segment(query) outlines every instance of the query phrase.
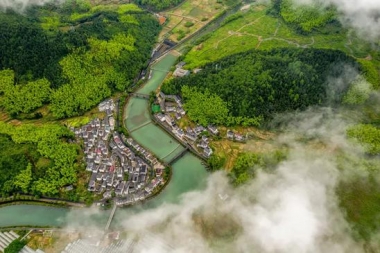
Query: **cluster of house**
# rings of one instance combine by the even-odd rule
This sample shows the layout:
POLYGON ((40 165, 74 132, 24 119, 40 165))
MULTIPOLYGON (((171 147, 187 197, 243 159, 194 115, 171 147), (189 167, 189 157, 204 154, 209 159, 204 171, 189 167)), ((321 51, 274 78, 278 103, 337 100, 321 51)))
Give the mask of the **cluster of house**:
POLYGON ((211 125, 206 127, 199 125, 194 128, 188 127, 186 129, 182 129, 177 125, 177 121, 181 119, 186 113, 183 108, 181 99, 175 95, 166 95, 160 91, 159 100, 162 113, 155 114, 155 116, 159 122, 161 122, 165 127, 167 129, 180 139, 193 147, 205 157, 210 157, 213 152, 209 145, 208 139, 205 133, 207 132, 210 134, 216 135, 220 132, 218 130, 215 126, 211 125))
POLYGON ((112 198, 114 192, 116 199, 116 204, 121 205, 131 204, 147 197, 162 181, 161 173, 164 167, 155 157, 132 140, 128 138, 127 143, 115 130, 114 132, 115 124, 113 113, 115 106, 113 99, 109 99, 99 104, 99 111, 107 112, 103 120, 95 119, 89 123, 79 128, 73 128, 76 137, 83 140, 84 150, 87 167, 86 170, 92 173, 90 179, 87 190, 98 193, 103 193, 104 199, 112 198))
POLYGON ((234 141, 242 142, 246 141, 246 137, 245 137, 242 135, 238 133, 234 133, 233 131, 229 130, 227 130, 227 138, 231 140, 236 140, 234 141))

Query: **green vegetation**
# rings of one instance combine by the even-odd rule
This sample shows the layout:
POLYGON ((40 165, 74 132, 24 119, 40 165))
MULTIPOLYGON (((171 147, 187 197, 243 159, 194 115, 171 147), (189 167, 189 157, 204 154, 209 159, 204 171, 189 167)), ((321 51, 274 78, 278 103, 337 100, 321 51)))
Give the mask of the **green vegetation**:
POLYGON ((372 85, 365 80, 364 78, 360 77, 359 77, 352 83, 346 95, 344 96, 343 101, 344 104, 353 105, 357 105, 364 104, 369 98, 372 91, 372 85))
POLYGON ((294 6, 291 0, 275 0, 275 2, 281 2, 280 4, 276 3, 273 8, 280 6, 280 10, 279 12, 282 18, 287 22, 296 26, 300 31, 307 32, 311 32, 313 29, 324 26, 335 19, 336 13, 335 9, 325 9, 321 3, 316 3, 313 5, 308 5, 294 6))
MULTIPOLYGON (((379 216, 380 200, 380 191, 378 186, 378 182, 380 163, 378 158, 374 157, 370 157, 360 158, 350 155, 337 155, 337 163, 340 169, 350 168, 354 169, 348 173, 352 176, 348 178, 346 177, 337 187, 337 194, 339 198, 341 208, 345 211, 346 217, 353 227, 357 238, 363 239, 368 242, 371 238, 380 228, 379 216), (363 177, 364 173, 368 176, 363 177)), ((368 252, 376 252, 375 250, 368 252)))
POLYGON ((380 207, 380 193, 377 180, 372 175, 368 179, 356 178, 348 182, 345 182, 339 185, 337 192, 340 200, 341 207, 345 210, 347 218, 361 238, 363 238, 367 241, 370 241, 372 235, 380 229, 379 215, 378 211, 380 207))
POLYGON ((238 19, 243 18, 243 14, 238 12, 238 13, 233 14, 229 16, 222 22, 221 26, 223 26, 233 21, 238 19))
POLYGON ((194 24, 195 23, 188 21, 183 25, 188 28, 194 26, 194 24))
POLYGON ((202 124, 209 123, 233 125, 257 125, 260 118, 267 119, 278 113, 306 108, 311 105, 322 105, 328 103, 339 103, 349 87, 329 87, 327 79, 341 76, 344 70, 341 64, 345 64, 355 69, 359 69, 359 64, 352 58, 339 51, 315 49, 293 49, 287 48, 268 51, 251 51, 230 56, 216 62, 204 65, 200 73, 181 78, 173 79, 162 87, 163 92, 169 94, 182 94, 189 117, 202 124), (227 116, 235 117, 233 121, 229 121, 227 116), (329 97, 328 94, 334 94, 334 97, 329 97))
POLYGON ((135 5, 122 5, 118 7, 108 6, 98 6, 92 7, 85 1, 74 0, 65 2, 62 6, 48 5, 41 7, 35 7, 30 10, 27 17, 12 13, 0 13, 0 31, 4 39, 0 46, 0 69, 10 69, 13 73, 7 72, 0 74, 0 91, 3 96, 1 106, 9 113, 16 117, 23 113, 30 113, 45 104, 50 102, 50 108, 54 118, 64 118, 82 114, 93 107, 103 99, 110 96, 116 90, 123 91, 133 83, 136 76, 145 66, 150 55, 153 43, 160 29, 158 22, 150 14, 143 12, 135 5), (72 19, 73 12, 84 17, 72 19), (10 82, 13 74, 15 79, 10 82))
POLYGON ((47 196, 57 196, 61 187, 71 184, 76 183, 78 166, 76 166, 78 146, 74 144, 69 144, 63 141, 63 138, 73 138, 73 134, 66 128, 56 124, 52 124, 41 126, 30 125, 26 124, 16 127, 0 122, 0 128, 2 152, 1 161, 2 186, 1 193, 4 195, 12 194, 18 191, 22 191, 23 193, 40 194, 47 196), (39 162, 44 158, 45 162, 39 162))
POLYGON ((247 182, 251 179, 254 178, 258 169, 262 169, 270 172, 277 167, 279 163, 283 161, 287 158, 287 152, 284 150, 278 150, 262 154, 248 153, 240 153, 237 158, 231 171, 229 175, 233 184, 236 186, 243 184, 247 182))
POLYGON ((221 169, 223 166, 226 160, 225 157, 220 157, 214 154, 212 154, 207 161, 207 165, 208 167, 211 171, 215 171, 221 169))
POLYGON ((365 147, 366 152, 370 153, 368 154, 376 155, 380 153, 380 129, 374 126, 367 124, 359 124, 348 129, 347 132, 348 137, 355 139, 365 147))
MULTIPOLYGON (((211 123, 218 124, 224 123, 228 115, 227 105, 220 97, 214 94, 212 96, 207 89, 204 93, 198 91, 194 88, 190 88, 187 86, 182 86, 181 93, 186 102, 184 107, 189 117, 196 122, 205 126, 211 123)), ((174 93, 167 93, 170 94, 176 94, 174 93)))
POLYGON ((166 181, 170 179, 171 173, 171 168, 169 167, 165 167, 164 171, 163 172, 163 179, 166 181))
MULTIPOLYGON (((17 144, 13 142, 9 136, 1 134, 0 137, 0 173, 1 171, 0 182, 1 187, 0 190, 3 196, 13 192, 15 185, 14 181, 18 175, 23 174, 23 169, 29 168, 31 163, 36 163, 40 158, 40 154, 36 150, 36 146, 32 144, 17 144)), ((24 184, 23 186, 24 189, 19 190, 25 190, 24 184)))
POLYGON ((9 243, 9 246, 4 249, 4 253, 19 253, 21 250, 26 244, 26 242, 24 241, 22 241, 18 239, 14 240, 10 245, 9 243))
POLYGON ((184 1, 185 0, 135 0, 135 1, 137 4, 145 6, 154 10, 163 10, 168 8, 173 7, 184 1))
POLYGON ((263 159, 259 155, 247 153, 241 153, 237 158, 233 168, 230 174, 232 180, 234 184, 235 185, 239 185, 245 183, 250 179, 254 177, 256 169, 262 166, 263 166, 263 159))
POLYGON ((4 71, 0 71, 0 78, 5 81, 0 84, 0 90, 2 91, 3 95, 0 105, 10 114, 14 116, 23 113, 29 113, 40 107, 45 103, 48 102, 51 91, 49 81, 45 79, 41 79, 34 81, 28 82, 23 85, 14 85, 14 79, 13 81, 14 73, 8 69, 4 71))
POLYGON ((287 23, 280 15, 273 15, 269 12, 274 9, 267 6, 253 4, 250 9, 244 12, 239 11, 234 15, 241 17, 228 22, 214 32, 196 41, 191 45, 192 49, 185 55, 184 60, 187 64, 186 67, 192 69, 223 58, 233 54, 247 51, 252 49, 265 50, 270 50, 276 48, 315 48, 340 50, 356 58, 364 58, 359 60, 368 73, 366 76, 367 80, 377 87, 379 80, 379 61, 378 54, 371 45, 370 43, 364 41, 353 32, 342 27, 337 21, 329 22, 325 25, 321 27, 312 29, 309 33, 301 32, 295 25, 287 23), (364 60, 369 54, 373 57, 364 60), (369 75, 372 79, 368 79, 369 75))

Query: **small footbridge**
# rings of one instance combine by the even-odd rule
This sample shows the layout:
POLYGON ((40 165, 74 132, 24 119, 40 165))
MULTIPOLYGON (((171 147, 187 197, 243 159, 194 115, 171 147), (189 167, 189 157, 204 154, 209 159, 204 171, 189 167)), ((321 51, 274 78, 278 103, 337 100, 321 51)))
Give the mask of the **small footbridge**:
POLYGON ((116 203, 114 201, 113 206, 113 208, 109 217, 109 218, 105 227, 105 231, 108 231, 111 224, 113 218, 115 214, 117 207, 116 203))
POLYGON ((187 146, 186 149, 185 149, 174 157, 169 161, 166 163, 169 165, 171 165, 175 162, 180 158, 182 157, 188 152, 189 148, 187 146))
POLYGON ((150 98, 150 96, 146 94, 138 93, 130 93, 130 96, 137 97, 137 98, 141 98, 149 100, 150 98))

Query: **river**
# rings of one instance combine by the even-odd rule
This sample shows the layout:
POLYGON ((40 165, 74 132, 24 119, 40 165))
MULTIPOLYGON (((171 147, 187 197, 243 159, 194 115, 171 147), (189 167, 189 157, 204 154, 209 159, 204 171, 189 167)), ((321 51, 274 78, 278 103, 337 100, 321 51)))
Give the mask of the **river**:
MULTIPOLYGON (((117 224, 127 215, 149 208, 153 208, 165 203, 175 203, 179 201, 182 194, 194 190, 200 190, 205 186, 205 182, 208 175, 205 167, 200 160, 191 153, 187 153, 173 164, 173 175, 170 182, 160 194, 142 204, 131 208, 119 209, 116 214, 111 226, 117 224)), ((32 226, 62 226, 67 225, 68 221, 72 221, 79 222, 84 225, 91 223, 91 220, 97 220, 98 223, 105 224, 109 211, 105 211, 100 214, 87 215, 91 211, 77 210, 73 210, 65 208, 31 205, 14 205, 0 208, 0 227, 29 225, 32 226)), ((170 161, 170 159, 185 149, 174 139, 158 126, 153 124, 148 113, 150 113, 147 100, 132 97, 129 101, 125 109, 125 125, 130 132, 132 137, 140 144, 155 154, 156 156, 165 161, 170 161)), ((169 53, 152 66, 152 77, 136 93, 148 94, 158 88, 165 78, 168 72, 175 62, 177 57, 169 53)))

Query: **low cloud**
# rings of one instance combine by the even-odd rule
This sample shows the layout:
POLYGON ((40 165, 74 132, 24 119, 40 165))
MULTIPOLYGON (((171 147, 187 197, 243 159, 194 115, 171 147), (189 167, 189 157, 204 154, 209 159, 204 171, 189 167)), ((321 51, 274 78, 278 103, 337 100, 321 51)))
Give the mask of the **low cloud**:
MULTIPOLYGON (((326 158, 316 158, 311 154, 306 154, 301 150, 296 150, 290 159, 279 166, 276 172, 272 174, 260 173, 250 184, 237 189, 231 189, 226 176, 222 173, 213 174, 210 178, 207 189, 202 192, 195 192, 185 195, 182 202, 176 205, 165 205, 158 208, 142 212, 125 219, 122 226, 129 232, 144 234, 148 231, 161 239, 159 243, 166 242, 178 253, 235 252, 254 252, 271 253, 292 252, 296 253, 311 252, 319 253, 326 252, 363 252, 362 246, 352 239, 350 228, 346 222, 337 204, 334 188, 338 182, 339 174, 333 162, 326 158), (220 194, 229 196, 227 200, 221 200, 220 194)), ((150 252, 162 252, 154 245, 149 245, 150 252)))
POLYGON ((0 10, 4 10, 11 9, 18 12, 23 12, 27 7, 35 5, 40 6, 41 6, 47 3, 56 2, 60 2, 62 1, 54 0, 1 0, 0 3, 0 10))
POLYGON ((325 6, 335 6, 339 14, 339 19, 343 25, 354 28, 358 33, 363 36, 363 39, 371 40, 374 41, 380 39, 380 1, 376 0, 292 0, 295 4, 303 5, 322 4, 325 6))
MULTIPOLYGON (((201 192, 192 192, 184 195, 180 204, 167 204, 154 209, 143 211, 123 219, 121 223, 124 228, 131 233, 143 233, 147 230, 162 241, 170 243, 176 253, 198 252, 203 253, 220 252, 303 253, 310 252, 314 253, 331 252, 337 253, 354 252, 364 252, 362 244, 353 239, 351 229, 339 207, 335 189, 343 176, 338 169, 334 153, 327 150, 343 149, 351 153, 361 154, 360 148, 347 149, 350 145, 345 138, 345 128, 349 125, 330 109, 324 109, 312 110, 294 115, 292 120, 285 125, 284 132, 279 138, 279 142, 288 144, 290 151, 288 159, 280 164, 273 173, 267 173, 259 170, 257 176, 248 184, 234 189, 229 183, 228 178, 223 172, 215 173, 210 176, 207 189, 201 192), (300 136, 311 137, 325 144, 323 149, 306 147, 301 141, 297 140, 300 136)), ((152 245, 151 250, 142 252, 162 252, 152 245)))

